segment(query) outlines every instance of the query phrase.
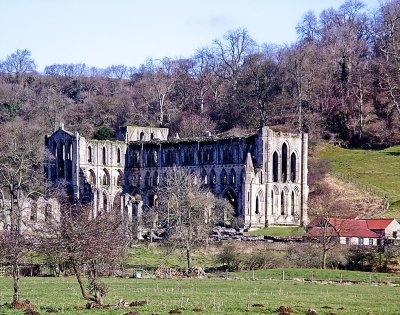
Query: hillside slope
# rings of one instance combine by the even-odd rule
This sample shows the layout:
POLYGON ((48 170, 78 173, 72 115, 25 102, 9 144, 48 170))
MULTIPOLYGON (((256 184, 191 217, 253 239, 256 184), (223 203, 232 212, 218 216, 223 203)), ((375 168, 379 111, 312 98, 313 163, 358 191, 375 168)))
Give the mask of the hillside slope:
POLYGON ((390 209, 381 215, 385 217, 394 217, 400 220, 400 145, 383 150, 378 151, 346 149, 329 145, 322 145, 319 150, 319 156, 326 158, 331 161, 332 167, 332 174, 342 179, 348 179, 355 184, 362 190, 368 191, 372 189, 375 193, 386 195, 390 204, 390 209))

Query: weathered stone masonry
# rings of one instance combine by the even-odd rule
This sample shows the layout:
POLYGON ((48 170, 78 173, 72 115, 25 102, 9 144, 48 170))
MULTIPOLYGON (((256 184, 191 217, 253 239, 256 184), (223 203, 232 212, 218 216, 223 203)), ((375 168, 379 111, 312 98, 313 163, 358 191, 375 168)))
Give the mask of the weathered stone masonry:
POLYGON ((68 182, 75 197, 92 203, 92 217, 96 216, 103 212, 121 212, 130 219, 141 214, 142 205, 154 206, 157 202, 156 188, 160 185, 164 172, 174 166, 186 168, 216 195, 228 199, 234 207, 237 215, 242 218, 246 228, 256 228, 271 225, 298 225, 305 224, 307 220, 307 199, 308 195, 307 176, 307 151, 308 141, 307 134, 296 134, 278 133, 267 127, 260 129, 257 134, 245 137, 235 137, 219 138, 210 136, 197 139, 188 139, 168 138, 168 128, 156 128, 128 126, 121 128, 116 141, 88 140, 78 134, 65 131, 62 127, 45 140, 46 147, 53 157, 47 164, 47 178, 51 181, 64 180, 68 182))

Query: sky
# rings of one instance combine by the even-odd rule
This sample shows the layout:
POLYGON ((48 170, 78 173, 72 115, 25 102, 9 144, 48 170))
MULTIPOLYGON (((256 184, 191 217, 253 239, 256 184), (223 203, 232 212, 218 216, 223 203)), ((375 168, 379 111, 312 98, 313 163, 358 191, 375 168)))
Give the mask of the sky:
MULTIPOLYGON (((45 66, 57 63, 83 63, 92 66, 104 68, 111 65, 123 64, 129 66, 138 67, 145 62, 147 58, 159 59, 164 57, 183 58, 192 56, 197 49, 211 45, 214 39, 220 39, 229 29, 246 28, 253 39, 259 44, 290 44, 296 40, 296 25, 307 11, 312 10, 318 15, 322 10, 333 7, 337 9, 345 0, 107 0, 0 0, 0 61, 20 48, 30 50, 40 72, 45 66)), ((364 0, 367 10, 373 10, 379 6, 379 0, 364 0)))

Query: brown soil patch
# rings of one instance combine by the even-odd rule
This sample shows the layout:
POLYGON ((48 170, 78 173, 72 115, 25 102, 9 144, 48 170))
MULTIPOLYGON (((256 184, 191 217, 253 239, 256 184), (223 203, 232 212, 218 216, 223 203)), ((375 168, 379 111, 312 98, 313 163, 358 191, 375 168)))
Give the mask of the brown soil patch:
POLYGON ((352 184, 338 179, 331 175, 327 174, 324 180, 326 184, 333 192, 336 197, 337 203, 339 205, 343 205, 344 208, 337 215, 341 217, 355 218, 356 217, 366 217, 371 216, 376 209, 380 208, 383 202, 383 199, 372 194, 366 191, 361 190, 352 184))

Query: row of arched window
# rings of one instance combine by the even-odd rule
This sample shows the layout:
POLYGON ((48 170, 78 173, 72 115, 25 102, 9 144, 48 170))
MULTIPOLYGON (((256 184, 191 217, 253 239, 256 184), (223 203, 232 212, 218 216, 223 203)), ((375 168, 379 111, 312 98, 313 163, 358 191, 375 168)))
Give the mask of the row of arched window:
MULTIPOLYGON (((31 204, 30 221, 34 223, 38 222, 38 213, 37 204, 35 203, 31 204)), ((43 214, 44 214, 44 220, 45 222, 49 222, 51 220, 52 216, 52 205, 48 203, 45 206, 43 214)))
POLYGON ((279 154, 275 151, 273 154, 273 173, 272 171, 273 178, 273 182, 279 182, 277 181, 285 182, 289 181, 294 182, 298 180, 297 175, 297 158, 294 152, 290 155, 290 160, 289 158, 288 147, 285 142, 282 146, 282 150, 281 159, 279 159, 279 154))
POLYGON ((285 215, 289 215, 293 216, 296 214, 297 198, 297 192, 296 194, 294 190, 289 194, 282 190, 280 194, 273 190, 271 190, 271 201, 272 207, 271 211, 272 215, 278 215, 276 214, 285 215))
MULTIPOLYGON (((109 172, 105 167, 102 171, 100 184, 104 186, 110 186, 111 182, 111 177, 109 172)), ((123 186, 124 176, 123 172, 121 170, 117 170, 117 175, 114 179, 114 183, 112 184, 119 186, 123 186)), ((89 171, 88 178, 89 183, 96 185, 96 175, 94 171, 95 170, 90 169, 89 171)))
MULTIPOLYGON (((227 147, 223 147, 220 152, 220 158, 216 160, 215 153, 215 149, 211 147, 206 147, 201 149, 197 153, 197 162, 196 159, 196 150, 192 148, 180 150, 175 148, 169 148, 162 151, 161 162, 163 166, 171 166, 178 165, 189 166, 199 164, 203 164, 210 165, 215 163, 224 164, 234 164, 237 160, 237 150, 227 147)), ((158 149, 155 148, 146 150, 141 160, 139 149, 134 149, 130 152, 131 162, 134 167, 141 167, 141 161, 148 167, 152 167, 157 166, 159 162, 158 149)))
MULTIPOLYGON (((236 185, 237 181, 236 173, 233 167, 228 174, 224 168, 219 175, 219 184, 223 186, 228 185, 232 186, 236 185)), ((209 174, 204 168, 200 175, 200 180, 203 185, 209 185, 214 186, 218 184, 218 178, 215 170, 211 170, 209 174)), ((160 177, 157 171, 152 174, 148 171, 147 171, 144 178, 144 183, 145 187, 156 187, 160 185, 160 177)), ((138 186, 141 179, 140 175, 132 175, 130 180, 133 186, 138 186)), ((198 177, 193 171, 195 183, 198 177)))
POLYGON ((94 219, 97 215, 98 216, 108 213, 111 213, 111 211, 115 214, 121 214, 122 209, 121 206, 122 205, 121 201, 121 193, 117 192, 114 197, 114 200, 106 191, 96 190, 93 192, 93 196, 96 207, 92 210, 92 216, 94 219))
MULTIPOLYGON (((229 173, 229 177, 225 169, 222 170, 219 177, 219 181, 220 185, 236 185, 237 179, 235 170, 232 168, 229 173)), ((217 177, 216 173, 214 169, 212 169, 209 175, 205 169, 203 169, 201 175, 201 179, 203 184, 206 185, 216 185, 217 183, 217 177)))
MULTIPOLYGON (((104 145, 101 150, 101 164, 105 165, 109 164, 108 161, 108 151, 106 147, 104 145)), ((92 146, 89 145, 87 149, 87 154, 88 162, 93 164, 94 160, 93 150, 92 146)), ((118 146, 117 150, 116 163, 121 163, 121 150, 118 146)))
MULTIPOLYGON (((295 216, 296 212, 298 199, 298 195, 297 191, 291 191, 290 194, 287 190, 283 190, 279 193, 276 188, 275 190, 271 190, 271 214, 274 215, 291 216, 295 216)), ((264 196, 262 192, 259 192, 256 197, 255 202, 255 214, 261 214, 262 204, 260 203, 264 202, 264 196)), ((250 198, 250 193, 247 197, 250 198)))

